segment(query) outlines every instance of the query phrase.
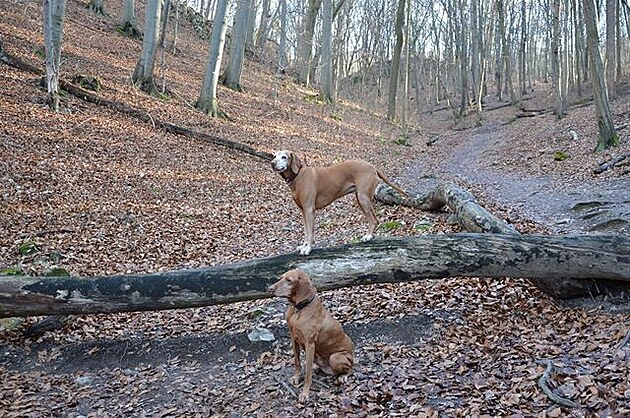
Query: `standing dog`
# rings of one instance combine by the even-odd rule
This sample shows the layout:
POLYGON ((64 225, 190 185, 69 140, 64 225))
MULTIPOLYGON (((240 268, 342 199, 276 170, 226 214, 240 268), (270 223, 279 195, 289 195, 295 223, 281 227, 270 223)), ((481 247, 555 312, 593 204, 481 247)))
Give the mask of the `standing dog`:
POLYGON ((290 333, 294 357, 294 374, 291 382, 298 387, 301 373, 301 350, 305 350, 305 365, 304 384, 299 397, 300 403, 308 400, 312 379, 313 363, 315 362, 326 374, 337 375, 348 373, 354 364, 352 341, 343 330, 341 325, 324 307, 319 299, 309 276, 303 271, 299 269, 294 269, 283 274, 278 281, 269 287, 269 292, 276 296, 288 298, 289 306, 286 312, 286 317, 290 333))
POLYGON ((368 241, 372 238, 378 222, 374 210, 373 197, 377 185, 380 179, 406 197, 406 192, 393 184, 389 180, 382 172, 369 163, 361 160, 353 160, 347 161, 327 167, 310 167, 304 166, 296 154, 286 149, 275 153, 271 162, 272 168, 282 176, 289 186, 294 200, 302 212, 305 226, 305 242, 297 248, 302 255, 310 254, 314 241, 314 226, 315 210, 324 208, 337 199, 351 193, 355 194, 360 209, 368 221, 368 233, 362 237, 362 241, 368 241))

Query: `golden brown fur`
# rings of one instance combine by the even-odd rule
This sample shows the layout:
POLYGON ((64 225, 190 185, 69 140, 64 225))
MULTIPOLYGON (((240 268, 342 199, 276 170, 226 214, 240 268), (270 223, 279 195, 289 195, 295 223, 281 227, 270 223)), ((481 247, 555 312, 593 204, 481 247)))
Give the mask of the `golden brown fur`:
POLYGON ((294 200, 302 212, 305 228, 305 241, 298 249, 302 255, 309 255, 314 242, 314 226, 315 210, 324 208, 335 200, 348 194, 354 193, 361 211, 368 221, 368 232, 361 240, 366 241, 371 239, 378 224, 374 209, 373 198, 378 182, 382 181, 406 196, 406 192, 395 185, 379 170, 369 163, 361 160, 353 160, 347 161, 327 167, 312 167, 304 166, 296 154, 287 150, 275 152, 271 165, 274 170, 280 174, 289 185, 294 200))
POLYGON ((286 313, 286 317, 290 333, 294 356, 294 374, 291 382, 297 386, 301 375, 301 351, 305 351, 305 365, 304 384, 299 397, 300 403, 308 400, 312 379, 313 363, 317 364, 326 374, 339 375, 347 373, 351 370, 354 362, 352 341, 343 330, 341 325, 324 307, 319 299, 309 276, 303 271, 299 269, 294 269, 283 274, 278 281, 268 288, 276 296, 287 297, 290 303, 286 313))

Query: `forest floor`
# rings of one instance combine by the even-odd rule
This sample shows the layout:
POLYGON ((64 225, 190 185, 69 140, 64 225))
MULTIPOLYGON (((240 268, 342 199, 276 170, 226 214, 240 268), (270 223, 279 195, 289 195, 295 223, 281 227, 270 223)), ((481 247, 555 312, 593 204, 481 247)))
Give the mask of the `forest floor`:
MULTIPOLYGON (((321 293, 326 306, 342 323, 355 344, 356 365, 345 382, 317 374, 309 403, 300 405, 291 386, 292 360, 284 315, 286 300, 272 299, 185 310, 76 316, 62 329, 29 339, 23 332, 40 317, 16 321, 10 330, 0 330, 0 416, 64 417, 195 416, 630 416, 630 312, 599 297, 592 306, 572 306, 555 301, 522 279, 451 278, 442 280, 368 286, 321 293), (578 404, 570 408, 555 404, 537 385, 548 361, 554 365, 547 384, 555 393, 578 404), (250 341, 248 334, 259 326, 273 331, 275 342, 250 341)), ((0 68, 0 198, 0 269, 38 275, 58 266, 77 276, 152 272, 214 265, 292 252, 302 239, 302 221, 284 182, 260 159, 200 140, 167 133, 145 122, 67 94, 57 115, 45 109, 38 76, 1 63, 0 68)), ((92 15, 82 2, 70 0, 65 28, 62 72, 67 80, 78 74, 97 75, 103 83, 102 97, 124 103, 159 119, 266 151, 288 148, 299 152, 310 165, 324 165, 350 158, 368 159, 409 191, 419 191, 438 180, 453 181, 470 188, 491 212, 513 224, 522 233, 587 232, 593 228, 627 234, 629 176, 627 163, 596 176, 591 170, 599 163, 630 150, 628 95, 611 103, 621 138, 621 147, 593 155, 596 133, 593 105, 573 108, 561 122, 548 113, 534 118, 513 118, 520 109, 510 106, 484 112, 482 127, 476 127, 474 114, 456 123, 447 109, 420 116, 409 134, 410 147, 398 145, 402 130, 371 110, 343 98, 333 109, 312 100, 312 92, 273 74, 265 63, 245 62, 243 94, 220 88, 219 101, 233 121, 211 119, 193 110, 207 56, 207 45, 188 24, 180 24, 177 53, 167 53, 166 81, 173 96, 168 100, 154 99, 133 88, 128 81, 142 44, 115 32, 121 1, 107 2, 112 19, 92 15), (584 220, 571 209, 578 202, 600 201, 604 220, 596 213, 584 220), (554 161, 556 150, 570 155, 565 161, 554 161)), ((0 0, 0 40, 4 52, 43 68, 40 11, 17 0, 0 0)), ((363 234, 366 226, 348 197, 321 211, 316 224, 316 247, 345 243, 363 234)), ((441 234, 460 231, 447 222, 449 213, 420 212, 409 208, 378 206, 380 221, 401 221, 401 227, 379 235, 441 234)), ((551 107, 548 86, 536 85, 526 104, 532 108, 551 107)))

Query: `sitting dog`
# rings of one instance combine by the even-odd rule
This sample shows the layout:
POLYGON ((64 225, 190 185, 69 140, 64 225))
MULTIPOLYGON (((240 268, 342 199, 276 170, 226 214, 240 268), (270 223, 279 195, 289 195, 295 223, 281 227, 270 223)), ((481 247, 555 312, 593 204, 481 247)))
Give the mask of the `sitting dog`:
POLYGON ((283 274, 278 281, 269 287, 269 292, 276 296, 288 298, 289 306, 286 312, 286 317, 290 333, 294 357, 294 374, 291 380, 294 385, 298 386, 301 373, 301 350, 305 350, 305 365, 304 384, 299 397, 300 403, 308 400, 312 379, 313 363, 315 362, 326 374, 337 375, 348 373, 351 369, 354 363, 352 342, 342 328, 341 324, 326 310, 316 294, 316 289, 312 283, 310 277, 303 271, 299 269, 294 269, 283 274))
POLYGON ((295 202, 302 212, 305 229, 305 241, 296 249, 303 255, 310 254, 314 241, 314 228, 315 210, 324 208, 337 199, 354 192, 361 211, 368 220, 368 233, 362 237, 362 241, 368 241, 372 238, 378 223, 374 210, 373 198, 376 187, 380 179, 403 195, 408 196, 405 191, 391 183, 387 177, 379 170, 369 163, 361 160, 353 160, 347 161, 327 167, 310 167, 304 166, 296 154, 286 149, 275 153, 271 164, 273 169, 281 175, 288 184, 295 202))

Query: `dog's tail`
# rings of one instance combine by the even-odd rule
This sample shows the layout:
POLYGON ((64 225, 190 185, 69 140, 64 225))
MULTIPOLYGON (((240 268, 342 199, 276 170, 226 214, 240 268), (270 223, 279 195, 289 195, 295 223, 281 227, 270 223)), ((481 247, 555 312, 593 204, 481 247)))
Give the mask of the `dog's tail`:
POLYGON ((377 167, 376 169, 377 173, 380 179, 385 183, 394 189, 401 194, 406 197, 411 197, 407 192, 398 186, 394 184, 389 180, 385 174, 381 172, 377 167))

